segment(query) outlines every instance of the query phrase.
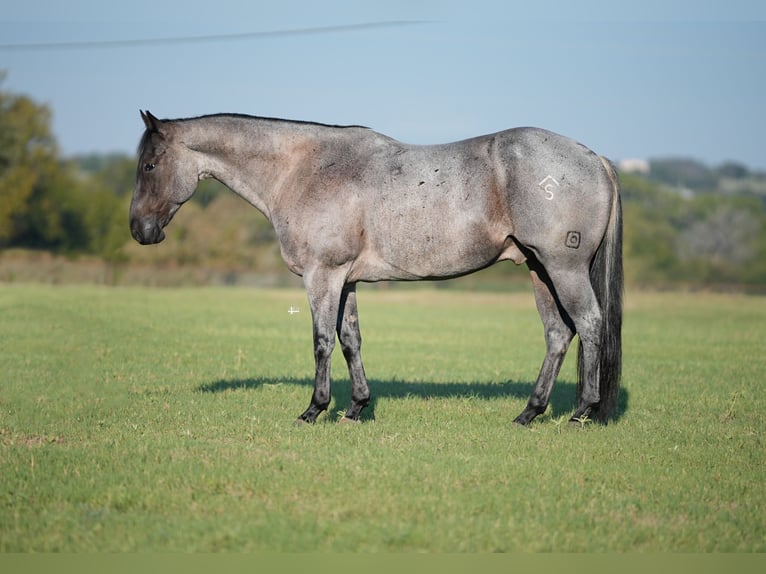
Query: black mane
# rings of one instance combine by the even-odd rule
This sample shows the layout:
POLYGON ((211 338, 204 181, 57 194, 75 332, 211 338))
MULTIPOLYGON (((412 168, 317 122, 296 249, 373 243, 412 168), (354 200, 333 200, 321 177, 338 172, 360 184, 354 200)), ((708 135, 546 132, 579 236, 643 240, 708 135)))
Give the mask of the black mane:
MULTIPOLYGON (((358 128, 365 129, 371 129, 366 126, 358 125, 346 125, 328 124, 320 122, 300 120, 295 120, 235 113, 219 113, 215 114, 209 114, 193 117, 169 119, 164 119, 160 121, 184 123, 183 122, 212 118, 235 118, 260 121, 266 121, 299 125, 310 125, 338 129, 358 128)), ((138 145, 137 153, 140 157, 148 142, 152 131, 147 128, 144 132, 138 145)))
POLYGON ((286 123, 301 125, 312 125, 331 128, 338 128, 342 129, 349 128, 357 128, 370 129, 366 126, 356 125, 343 125, 329 124, 313 121, 298 120, 278 118, 235 113, 217 113, 188 118, 182 118, 165 121, 181 122, 208 118, 227 117, 253 120, 286 123))

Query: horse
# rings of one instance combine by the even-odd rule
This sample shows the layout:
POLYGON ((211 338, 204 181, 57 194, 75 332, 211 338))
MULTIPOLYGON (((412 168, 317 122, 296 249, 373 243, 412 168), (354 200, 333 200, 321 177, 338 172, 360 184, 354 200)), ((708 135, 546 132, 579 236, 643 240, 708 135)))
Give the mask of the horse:
POLYGON ((362 359, 356 288, 358 282, 437 280, 463 276, 502 261, 528 265, 547 350, 527 404, 513 422, 525 426, 546 410, 559 371, 574 335, 578 334, 577 403, 570 423, 592 420, 606 423, 615 416, 622 364, 621 337, 623 284, 621 199, 618 177, 610 161, 571 139, 540 128, 521 127, 441 145, 409 145, 361 126, 344 126, 234 114, 216 114, 190 118, 160 120, 149 112, 140 111, 145 129, 139 144, 136 183, 130 206, 130 232, 140 245, 162 242, 165 228, 182 205, 191 198, 200 180, 214 178, 259 210, 273 225, 286 268, 302 277, 312 314, 315 375, 311 403, 295 422, 314 423, 331 401, 330 366, 337 335, 348 368, 352 390, 350 404, 340 422, 358 422, 371 397, 362 359))

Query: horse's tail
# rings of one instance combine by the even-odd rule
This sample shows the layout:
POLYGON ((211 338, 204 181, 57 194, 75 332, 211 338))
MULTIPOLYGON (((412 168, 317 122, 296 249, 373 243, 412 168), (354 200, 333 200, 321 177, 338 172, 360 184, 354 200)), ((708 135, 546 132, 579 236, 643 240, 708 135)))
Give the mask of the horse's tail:
MULTIPOLYGON (((622 252, 622 214, 619 179, 613 166, 606 158, 600 157, 610 180, 613 193, 609 222, 601 243, 592 260, 590 270, 590 280, 602 314, 602 321, 600 337, 598 373, 600 402, 592 417, 601 422, 607 422, 615 413, 617 407, 621 377, 622 359, 622 326, 623 286, 624 282, 622 252)), ((578 396, 581 395, 583 380, 583 363, 582 344, 578 351, 578 396)))

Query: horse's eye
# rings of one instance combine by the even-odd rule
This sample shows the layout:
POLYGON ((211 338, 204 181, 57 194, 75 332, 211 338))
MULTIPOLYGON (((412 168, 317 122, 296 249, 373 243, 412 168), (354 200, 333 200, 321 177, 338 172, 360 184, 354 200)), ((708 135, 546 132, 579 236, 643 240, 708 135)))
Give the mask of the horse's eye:
POLYGON ((146 163, 144 166, 144 170, 147 172, 149 172, 155 169, 156 165, 153 163, 146 163))

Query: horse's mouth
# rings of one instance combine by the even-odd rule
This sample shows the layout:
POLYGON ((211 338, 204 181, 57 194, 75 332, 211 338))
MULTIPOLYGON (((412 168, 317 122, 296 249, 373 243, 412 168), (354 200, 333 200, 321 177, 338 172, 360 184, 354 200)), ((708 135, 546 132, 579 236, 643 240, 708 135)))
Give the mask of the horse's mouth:
POLYGON ((155 216, 142 217, 138 215, 130 218, 130 228, 132 237, 139 243, 143 245, 147 245, 159 243, 165 239, 165 234, 163 230, 170 222, 182 204, 178 203, 173 203, 166 211, 155 216))
POLYGON ((149 245, 158 243, 164 240, 165 234, 161 226, 154 222, 143 223, 137 219, 132 221, 130 227, 132 236, 136 241, 142 245, 149 245))

